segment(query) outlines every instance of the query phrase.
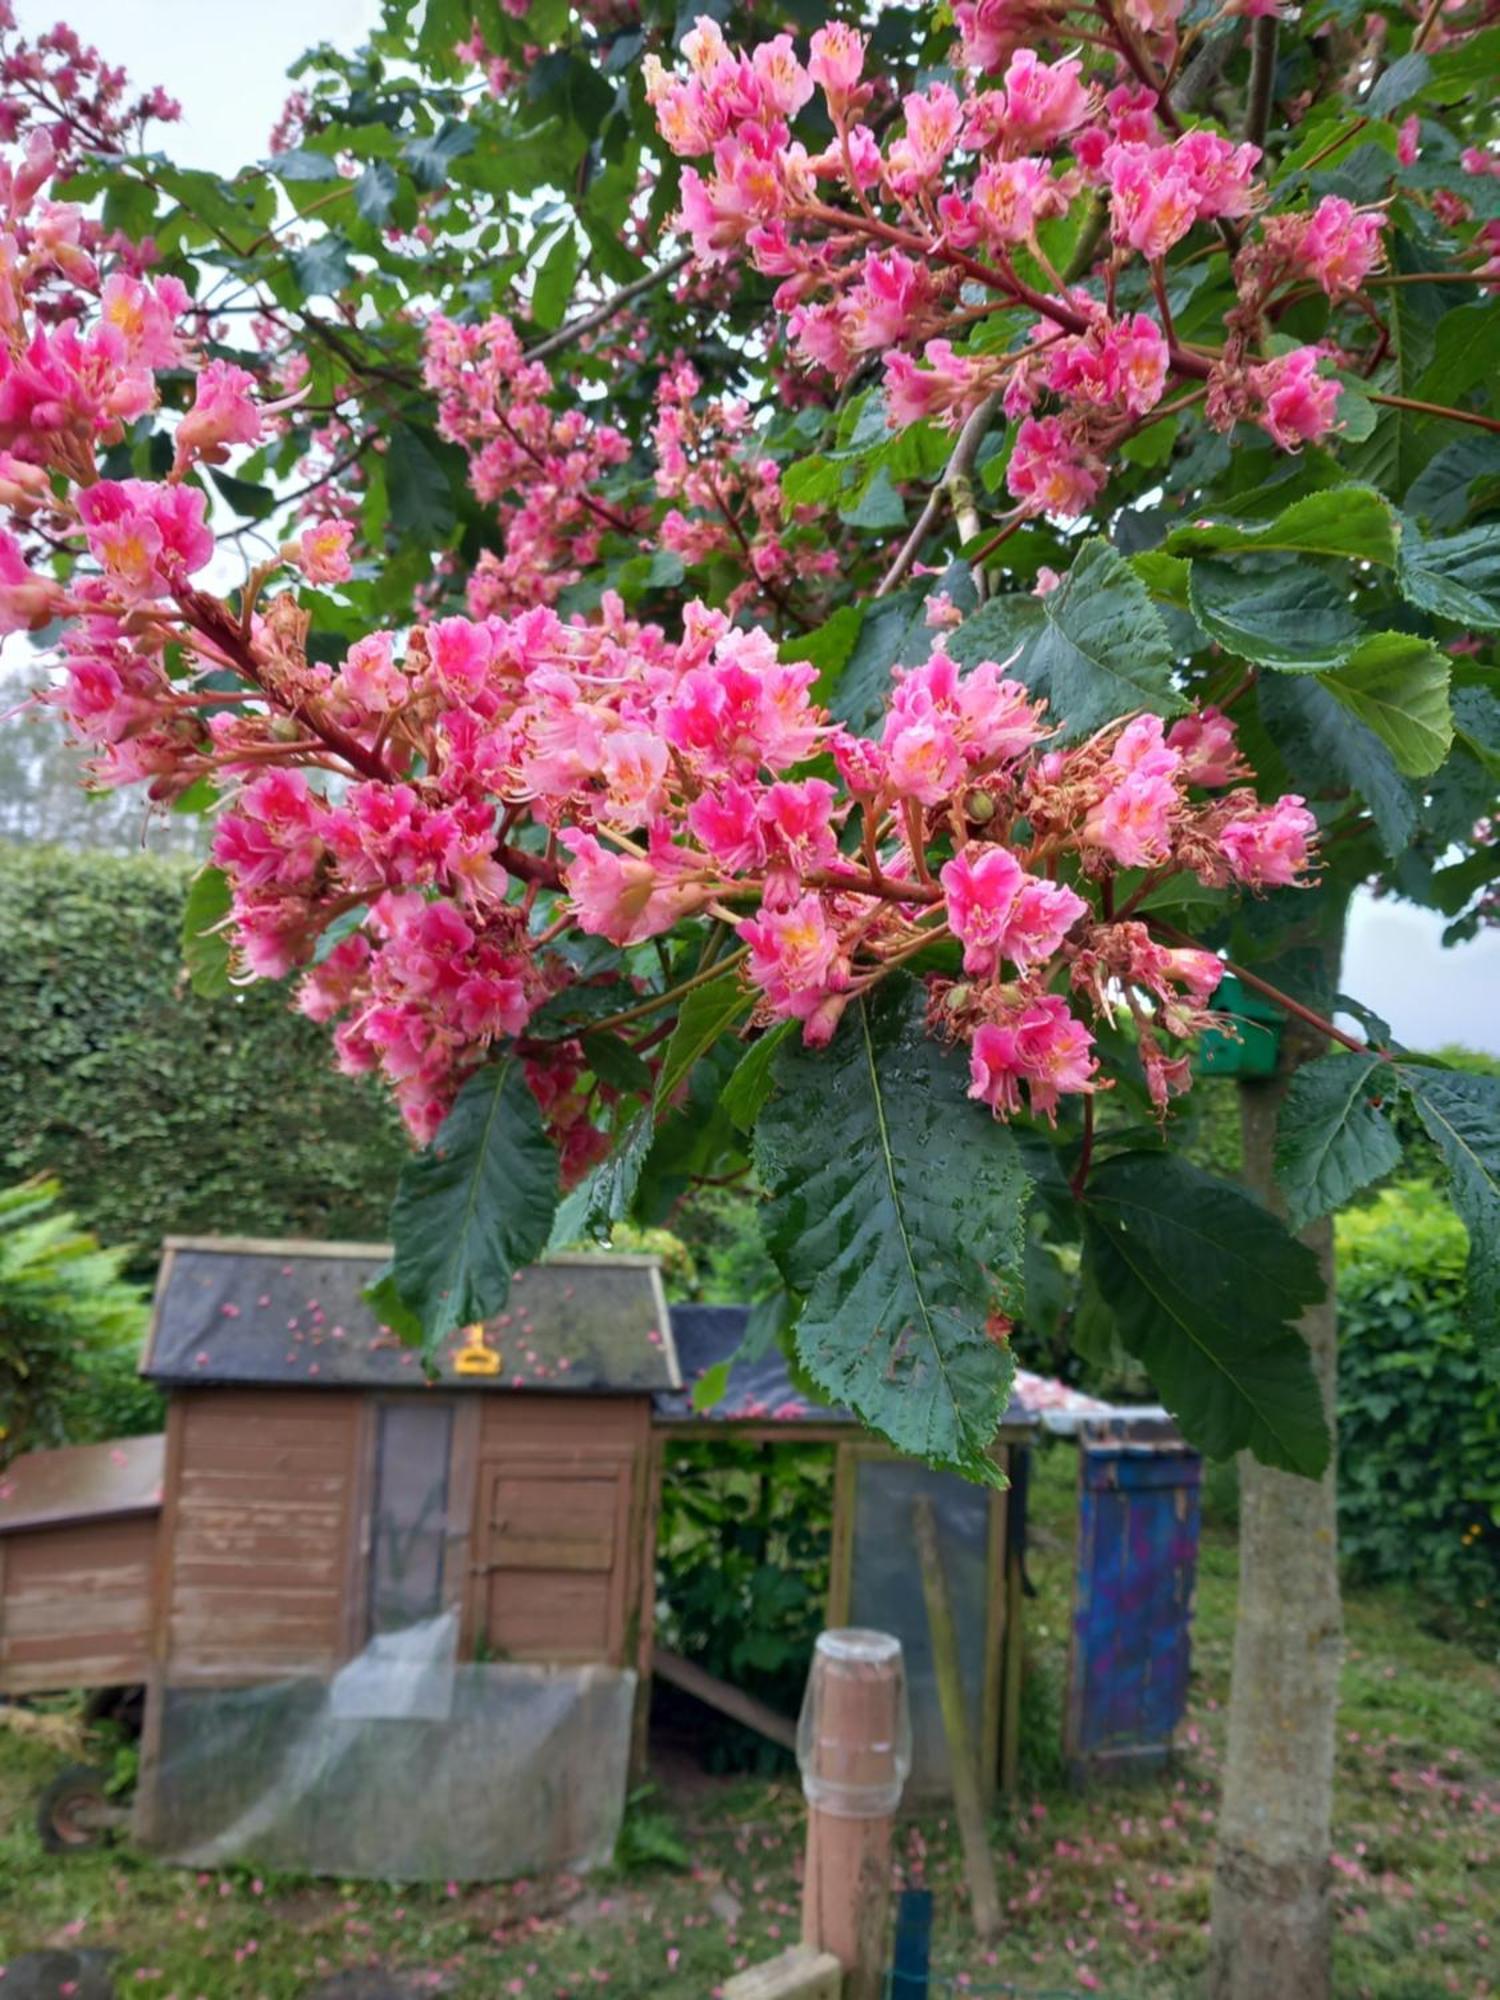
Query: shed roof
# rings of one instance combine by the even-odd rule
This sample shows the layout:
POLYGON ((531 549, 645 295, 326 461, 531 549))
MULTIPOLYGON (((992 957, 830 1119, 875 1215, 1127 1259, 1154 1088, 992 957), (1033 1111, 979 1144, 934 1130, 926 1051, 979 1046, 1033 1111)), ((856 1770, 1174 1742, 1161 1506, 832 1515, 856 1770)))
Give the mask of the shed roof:
POLYGON ((93 1445, 74 1446, 25 1454, 0 1471, 0 1535, 24 1529, 155 1511, 161 1503, 164 1462, 164 1438, 160 1433, 93 1445))
MULTIPOLYGON (((420 1386, 424 1379, 418 1355, 380 1322, 361 1294, 390 1254, 384 1245, 226 1238, 167 1239, 142 1372, 152 1380, 178 1385, 396 1388, 420 1386)), ((437 1378, 449 1388, 594 1393, 671 1391, 681 1385, 671 1325, 655 1259, 636 1255, 565 1255, 515 1274, 509 1309, 485 1323, 487 1342, 502 1358, 495 1375, 459 1374, 452 1360, 466 1336, 450 1335, 437 1359, 437 1378)))
MULTIPOLYGON (((854 1423, 853 1417, 843 1408, 810 1402, 793 1384, 782 1353, 775 1346, 756 1360, 734 1358, 747 1330, 751 1309, 744 1305, 673 1305, 670 1319, 685 1386, 655 1394, 656 1415, 666 1421, 704 1421, 803 1424, 854 1423), (733 1359, 734 1363, 726 1395, 701 1411, 693 1408, 692 1391, 709 1369, 733 1359)), ((1004 1423, 1014 1427, 1032 1426, 1049 1393, 1065 1399, 1073 1392, 1020 1370, 1004 1423), (1040 1399, 1028 1391, 1041 1390, 1040 1399)), ((1110 1407, 1084 1399, 1097 1412, 1110 1407)))

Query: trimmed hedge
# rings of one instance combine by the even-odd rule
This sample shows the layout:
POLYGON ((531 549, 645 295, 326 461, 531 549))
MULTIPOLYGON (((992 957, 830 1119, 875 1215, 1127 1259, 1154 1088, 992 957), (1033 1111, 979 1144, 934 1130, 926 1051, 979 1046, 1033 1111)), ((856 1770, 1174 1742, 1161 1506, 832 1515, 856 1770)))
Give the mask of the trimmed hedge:
POLYGON ((0 1013, 8 1055, 0 1074, 0 1183, 44 1171, 60 1178, 69 1204, 105 1242, 125 1248, 131 1273, 149 1275, 164 1234, 204 1233, 382 1239, 405 1140, 382 1093, 333 1072, 327 1032, 289 1011, 284 989, 263 984, 218 1001, 195 997, 182 975, 179 932, 190 867, 177 861, 0 845, 0 1013))
POLYGON ((1338 1218, 1339 1368, 1339 1506, 1342 1549, 1354 1575, 1410 1582, 1487 1625, 1500 1616, 1500 1381, 1486 1370, 1463 1310, 1467 1235, 1445 1198, 1426 1182, 1401 1183, 1338 1218))

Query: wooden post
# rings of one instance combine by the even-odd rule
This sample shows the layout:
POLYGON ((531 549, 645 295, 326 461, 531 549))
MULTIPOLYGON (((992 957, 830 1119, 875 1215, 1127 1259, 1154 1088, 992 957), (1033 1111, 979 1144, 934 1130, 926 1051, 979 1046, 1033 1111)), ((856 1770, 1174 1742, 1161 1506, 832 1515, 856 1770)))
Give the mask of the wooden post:
POLYGON ((893 1818, 911 1759, 900 1641, 881 1633, 847 1630, 820 1634, 799 1728, 799 1761, 809 1808, 802 1938, 810 1948, 831 1953, 846 1970, 846 2000, 878 2000, 884 1989, 893 1818))
POLYGON ((950 1761, 955 1810, 962 1840, 975 1930, 981 1942, 993 1938, 1000 1928, 1000 1907, 961 1676, 956 1634, 931 1499, 924 1494, 914 1501, 914 1524, 939 1700, 950 1761))

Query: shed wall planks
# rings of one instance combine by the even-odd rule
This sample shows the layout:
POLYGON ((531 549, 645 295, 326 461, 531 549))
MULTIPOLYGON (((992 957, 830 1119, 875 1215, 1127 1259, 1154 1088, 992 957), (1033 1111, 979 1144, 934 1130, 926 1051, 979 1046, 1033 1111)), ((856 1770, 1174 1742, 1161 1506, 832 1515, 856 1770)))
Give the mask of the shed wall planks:
POLYGON ((168 1681, 220 1676, 249 1681, 293 1673, 327 1674, 341 1664, 348 1646, 344 1598, 350 1539, 356 1533, 361 1396, 326 1390, 256 1392, 207 1389, 178 1397, 173 1414, 180 1428, 171 1538, 165 1561, 162 1664, 168 1681))
POLYGON ((147 1668, 152 1565, 157 1528, 154 1514, 16 1532, 6 1539, 0 1605, 0 1691, 11 1696, 71 1687, 124 1685, 145 1680, 147 1668))

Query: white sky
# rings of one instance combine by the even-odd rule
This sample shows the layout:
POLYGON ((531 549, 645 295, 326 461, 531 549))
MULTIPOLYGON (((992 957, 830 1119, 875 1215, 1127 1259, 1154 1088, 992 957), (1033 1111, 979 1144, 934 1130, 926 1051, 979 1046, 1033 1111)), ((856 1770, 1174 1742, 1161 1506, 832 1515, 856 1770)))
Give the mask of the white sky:
MULTIPOLYGON (((111 62, 126 61, 137 86, 164 85, 183 104, 184 121, 170 132, 170 149, 183 163, 226 171, 266 155, 268 135, 289 90, 284 70, 313 41, 353 47, 376 22, 379 0, 41 0, 18 0, 18 23, 33 34, 64 17, 111 62)), ((1453 950, 1441 949, 1442 918, 1414 907, 1360 897, 1354 910, 1343 978, 1343 989, 1387 1018, 1398 1040, 1421 1050, 1456 1041, 1500 1055, 1500 932, 1453 950)))

